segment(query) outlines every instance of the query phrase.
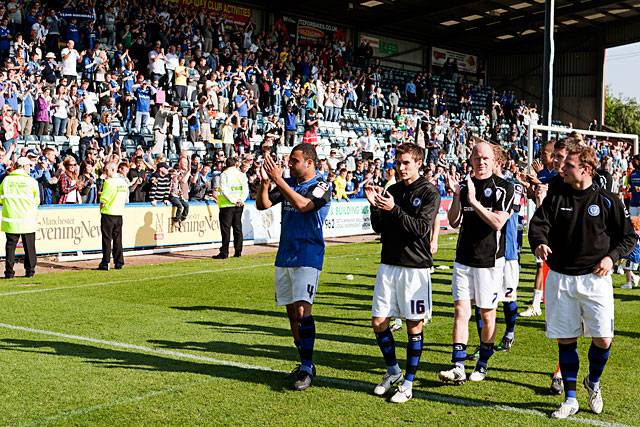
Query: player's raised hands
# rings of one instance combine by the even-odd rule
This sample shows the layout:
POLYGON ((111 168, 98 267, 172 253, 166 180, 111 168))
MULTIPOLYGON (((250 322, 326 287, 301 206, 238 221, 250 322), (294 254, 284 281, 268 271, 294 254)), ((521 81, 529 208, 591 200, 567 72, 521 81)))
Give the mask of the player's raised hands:
POLYGON ((270 179, 274 181, 282 177, 282 170, 268 154, 264 158, 262 167, 270 179))
POLYGON ((376 195, 375 199, 376 207, 382 210, 389 211, 393 209, 395 205, 395 201, 392 195, 386 191, 380 193, 376 195))
POLYGON ((446 177, 448 186, 451 190, 456 196, 459 195, 460 191, 460 181, 458 177, 457 178, 456 173, 447 173, 446 177))
POLYGON ((262 181, 268 181, 270 180, 268 175, 264 167, 264 165, 260 165, 258 172, 259 176, 262 181))
POLYGON ((548 256, 552 253, 552 251, 550 247, 544 244, 540 244, 535 250, 534 253, 536 256, 544 261, 546 261, 548 256))
POLYGON ((476 197, 476 189, 471 177, 471 174, 469 174, 466 179, 467 191, 467 198, 469 203, 473 203, 475 201, 476 197))
POLYGON ((376 207, 376 197, 380 192, 380 187, 370 184, 371 185, 366 185, 364 188, 365 195, 367 199, 372 206, 376 207))

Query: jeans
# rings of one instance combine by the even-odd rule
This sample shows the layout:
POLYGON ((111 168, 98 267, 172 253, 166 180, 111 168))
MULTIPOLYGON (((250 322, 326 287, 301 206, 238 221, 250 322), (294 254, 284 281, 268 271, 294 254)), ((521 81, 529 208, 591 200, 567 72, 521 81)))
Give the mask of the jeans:
POLYGON ((64 135, 66 131, 67 119, 65 118, 59 118, 54 116, 53 119, 53 128, 52 135, 55 136, 60 136, 64 135))
POLYGON ((146 112, 136 111, 135 124, 135 130, 137 133, 141 133, 148 132, 148 130, 146 126, 150 116, 150 112, 146 112))
POLYGON ((168 199, 174 208, 175 206, 175 214, 173 218, 174 221, 183 221, 187 218, 189 211, 189 205, 187 201, 179 197, 173 196, 168 199))

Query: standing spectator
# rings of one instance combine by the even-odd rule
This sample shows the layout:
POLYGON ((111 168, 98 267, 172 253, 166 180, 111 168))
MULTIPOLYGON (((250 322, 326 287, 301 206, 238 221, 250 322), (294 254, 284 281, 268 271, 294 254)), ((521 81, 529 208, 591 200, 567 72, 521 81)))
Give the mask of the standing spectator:
POLYGON ((144 133, 148 133, 147 122, 150 116, 150 111, 151 97, 155 94, 156 90, 151 86, 149 86, 149 80, 144 80, 140 86, 134 90, 136 101, 135 128, 135 132, 140 134, 144 133))
POLYGON ((389 116, 390 118, 394 118, 396 115, 398 111, 398 107, 400 99, 400 93, 398 88, 399 87, 394 85, 392 90, 388 97, 390 107, 389 116))
POLYGON ((293 147, 296 143, 297 125, 297 119, 298 109, 294 102, 287 105, 287 110, 285 114, 285 146, 293 147))
POLYGON ((25 252, 24 265, 26 277, 34 277, 37 260, 35 246, 35 233, 37 226, 37 208, 39 204, 39 195, 38 184, 29 174, 32 163, 27 157, 20 157, 16 163, 16 169, 6 176, 0 185, 0 202, 2 206, 2 219, 0 228, 2 232, 6 233, 6 245, 5 250, 6 256, 4 278, 9 279, 14 277, 15 250, 19 239, 22 239, 23 247, 25 252))
POLYGON ((73 40, 69 40, 65 48, 61 51, 62 63, 62 75, 66 78, 68 85, 77 81, 77 64, 81 62, 86 52, 85 50, 80 53, 74 48, 75 43, 73 40))
POLYGON ((60 86, 55 97, 53 98, 51 106, 53 110, 53 121, 52 136, 60 136, 64 135, 67 127, 68 111, 69 99, 67 95, 67 87, 63 86, 60 86))
POLYGON ((317 117, 315 109, 310 109, 305 122, 305 132, 303 138, 303 143, 312 144, 310 145, 317 146, 318 144, 318 136, 317 131, 319 124, 319 120, 317 117))
POLYGON ((66 156, 63 162, 63 170, 60 175, 58 183, 60 196, 58 203, 61 204, 77 204, 81 203, 81 198, 79 190, 81 188, 78 181, 78 165, 76 159, 72 156, 66 156))
POLYGON ((78 181, 80 185, 81 203, 86 204, 93 204, 97 202, 97 188, 96 183, 97 177, 95 173, 95 165, 90 161, 84 160, 80 166, 80 174, 78 181))
POLYGON ((102 241, 102 259, 97 270, 108 270, 110 261, 111 253, 113 251, 114 266, 117 270, 122 269, 124 265, 124 261, 122 239, 122 227, 123 223, 122 218, 124 211, 125 205, 128 200, 129 190, 128 185, 124 178, 117 173, 117 166, 115 162, 110 162, 105 165, 104 171, 107 178, 104 182, 100 198, 101 227, 102 241))
POLYGON ((219 218, 222 237, 222 244, 219 254, 213 257, 216 259, 227 259, 228 253, 231 227, 233 227, 234 241, 234 257, 240 257, 242 252, 243 243, 242 216, 244 203, 249 194, 249 186, 246 174, 242 172, 238 169, 239 163, 239 159, 235 157, 226 159, 226 167, 220 176, 220 186, 218 198, 219 214, 219 218))
POLYGON ((1 121, 2 129, 0 129, 4 135, 2 139, 2 144, 5 152, 9 151, 10 147, 14 144, 19 135, 19 122, 11 108, 9 104, 5 104, 2 108, 2 114, 1 121))
POLYGON ((232 118, 237 116, 234 111, 234 114, 226 117, 222 125, 220 130, 223 148, 225 157, 228 158, 232 157, 233 152, 234 148, 234 129, 232 123, 232 118))
POLYGON ((177 66, 176 65, 174 70, 175 80, 175 89, 176 97, 178 101, 183 101, 187 99, 187 82, 188 74, 187 67, 183 64, 185 64, 185 58, 181 57, 177 66))
POLYGON ((83 116, 83 120, 80 122, 79 133, 79 158, 85 160, 86 152, 91 142, 95 136, 95 128, 90 114, 85 113, 83 116))

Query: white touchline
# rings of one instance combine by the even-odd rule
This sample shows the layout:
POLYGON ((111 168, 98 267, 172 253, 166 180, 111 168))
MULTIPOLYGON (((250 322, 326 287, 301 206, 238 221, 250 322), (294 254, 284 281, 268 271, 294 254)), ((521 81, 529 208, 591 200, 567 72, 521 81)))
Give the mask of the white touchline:
MULTIPOLYGON (((138 278, 131 278, 113 281, 89 283, 72 286, 60 286, 51 288, 33 289, 0 293, 0 297, 20 295, 72 289, 90 287, 95 287, 135 282, 142 282, 152 280, 177 278, 191 275, 195 275, 249 269, 259 267, 266 267, 273 266, 273 262, 269 263, 255 264, 250 265, 217 269, 210 269, 164 275, 138 278)), ((360 254, 348 254, 324 257, 330 259, 371 255, 370 253, 362 253, 360 254)))
MULTIPOLYGON (((192 360, 220 365, 267 372, 282 373, 287 373, 287 371, 261 366, 219 359, 188 353, 100 339, 69 334, 8 324, 0 323, 0 328, 62 338, 68 340, 93 343, 109 347, 140 351, 141 352, 173 357, 179 359, 192 360)), ((419 391, 415 391, 414 396, 427 400, 443 403, 500 410, 501 411, 547 418, 549 415, 537 410, 524 409, 506 405, 476 401, 419 391)), ((132 398, 70 411, 49 417, 56 421, 61 417, 79 415, 109 407, 150 398, 164 393, 160 392, 151 392, 147 394, 132 398)), ((316 377, 316 383, 323 383, 347 386, 367 391, 371 389, 371 384, 357 381, 330 377, 316 377)), ((571 417, 566 421, 604 427, 632 427, 628 425, 578 417, 571 417)))

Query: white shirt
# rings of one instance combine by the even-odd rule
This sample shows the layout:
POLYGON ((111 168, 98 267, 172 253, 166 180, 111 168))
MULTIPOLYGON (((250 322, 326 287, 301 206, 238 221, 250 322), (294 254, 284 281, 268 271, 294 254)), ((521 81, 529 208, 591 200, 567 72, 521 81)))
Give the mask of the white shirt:
POLYGON ((71 52, 68 48, 64 48, 61 52, 63 58, 62 63, 62 75, 78 76, 77 75, 76 67, 78 60, 80 57, 79 53, 74 48, 71 52), (68 53, 69 55, 65 60, 64 58, 68 53))
POLYGON ((169 70, 175 70, 175 69, 179 64, 179 59, 177 55, 173 53, 167 53, 165 56, 167 61, 166 65, 166 69, 169 70))

